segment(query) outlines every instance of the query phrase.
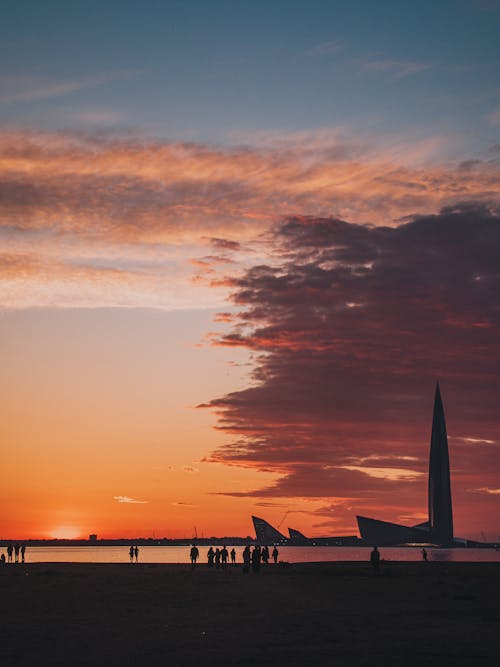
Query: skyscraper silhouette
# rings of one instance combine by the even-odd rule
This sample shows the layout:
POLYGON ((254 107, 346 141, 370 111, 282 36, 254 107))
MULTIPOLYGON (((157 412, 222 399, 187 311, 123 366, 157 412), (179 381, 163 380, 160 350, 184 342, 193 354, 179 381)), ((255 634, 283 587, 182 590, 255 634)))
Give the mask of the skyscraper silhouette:
POLYGON ((439 385, 437 382, 435 395, 433 416, 430 449, 428 491, 428 501, 429 523, 432 540, 441 545, 453 542, 453 522, 448 445, 445 418, 439 385))
POLYGON ((359 516, 357 518, 360 535, 366 542, 374 544, 432 543, 437 545, 446 546, 454 544, 450 473, 447 434, 443 405, 439 386, 437 382, 435 394, 430 447, 428 489, 428 521, 412 527, 359 516))

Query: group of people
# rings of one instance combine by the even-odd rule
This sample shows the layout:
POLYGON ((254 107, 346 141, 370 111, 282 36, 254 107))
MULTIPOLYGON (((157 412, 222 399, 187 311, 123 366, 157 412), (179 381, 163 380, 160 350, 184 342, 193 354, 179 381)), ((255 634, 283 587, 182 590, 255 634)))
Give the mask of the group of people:
MULTIPOLYGON (((275 564, 278 562, 279 551, 275 545, 271 554, 267 546, 260 547, 259 545, 255 545, 252 551, 248 544, 242 552, 243 568, 243 573, 248 573, 251 568, 254 573, 258 573, 260 569, 261 564, 268 565, 271 555, 275 564)), ((207 562, 209 567, 217 569, 226 569, 230 560, 232 565, 236 565, 236 551, 234 547, 229 552, 225 545, 221 548, 216 548, 210 547, 207 553, 207 562)), ((190 552, 191 567, 194 569, 199 557, 199 550, 196 545, 192 545, 190 552)))
POLYGON ((136 564, 138 562, 139 554, 139 549, 137 545, 131 545, 129 550, 130 562, 133 563, 135 559, 136 564))
MULTIPOLYGON (((14 543, 16 544, 7 544, 7 562, 10 563, 14 562, 17 563, 21 562, 24 563, 25 559, 26 545, 24 544, 14 543)), ((6 562, 5 555, 2 553, 0 557, 2 564, 6 562)))

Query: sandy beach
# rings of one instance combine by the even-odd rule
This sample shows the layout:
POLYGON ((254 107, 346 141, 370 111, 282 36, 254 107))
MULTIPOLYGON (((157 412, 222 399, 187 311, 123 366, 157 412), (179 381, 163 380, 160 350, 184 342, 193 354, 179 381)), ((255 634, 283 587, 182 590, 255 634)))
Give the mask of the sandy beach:
POLYGON ((384 562, 379 577, 373 576, 367 563, 340 563, 267 566, 257 575, 242 575, 241 566, 215 571, 202 564, 193 572, 188 565, 142 564, 44 564, 6 565, 0 573, 2 664, 12 667, 20 665, 68 666, 217 665, 441 665, 496 665, 500 643, 500 564, 401 563, 384 562))

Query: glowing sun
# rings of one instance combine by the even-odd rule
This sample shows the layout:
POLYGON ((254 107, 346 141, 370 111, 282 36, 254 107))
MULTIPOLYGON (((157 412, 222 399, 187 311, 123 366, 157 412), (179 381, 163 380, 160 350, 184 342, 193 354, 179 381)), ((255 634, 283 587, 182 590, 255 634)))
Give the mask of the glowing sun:
POLYGON ((56 539, 76 539, 80 537, 81 533, 79 529, 72 526, 59 526, 51 531, 50 537, 56 539))

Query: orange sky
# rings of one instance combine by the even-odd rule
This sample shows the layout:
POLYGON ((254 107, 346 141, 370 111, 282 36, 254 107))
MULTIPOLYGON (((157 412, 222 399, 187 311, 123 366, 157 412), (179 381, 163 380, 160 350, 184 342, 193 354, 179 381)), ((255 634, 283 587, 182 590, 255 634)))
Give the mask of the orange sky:
MULTIPOLYGON (((271 436, 266 457, 241 461, 221 449, 240 435, 259 436, 262 404, 222 430, 213 410, 195 408, 218 398, 254 386, 251 368, 264 369, 260 351, 278 360, 281 352, 353 355, 353 368, 370 373, 370 358, 387 343, 378 331, 394 326, 386 314, 398 300, 379 304, 380 323, 373 326, 373 343, 364 352, 346 339, 342 348, 331 330, 309 330, 300 309, 310 302, 315 316, 337 292, 320 295, 312 276, 291 322, 275 321, 273 310, 241 318, 241 313, 254 306, 252 289, 262 263, 281 267, 276 279, 287 275, 286 252, 275 246, 276 227, 292 212, 306 229, 309 215, 342 219, 355 236, 384 225, 394 229, 417 214, 429 214, 429 225, 441 224, 431 216, 443 207, 462 212, 460 201, 474 201, 475 211, 499 195, 495 160, 485 160, 471 169, 438 158, 446 140, 436 137, 412 142, 397 138, 382 146, 366 137, 359 144, 335 130, 261 137, 249 148, 93 136, 80 134, 5 130, 1 135, 0 175, 7 184, 0 206, 2 250, 0 257, 0 374, 2 466, 0 539, 98 534, 107 537, 150 535, 177 537, 198 534, 251 534, 251 514, 261 515, 277 525, 288 510, 287 524, 309 535, 356 534, 355 512, 368 506, 383 519, 416 523, 426 516, 425 472, 431 412, 419 411, 419 430, 400 434, 415 458, 360 463, 356 443, 338 466, 339 475, 366 482, 367 493, 331 486, 315 497, 311 492, 311 454, 296 462, 276 460, 271 436), (232 299, 241 275, 247 275, 249 290, 232 299), (413 481, 402 486, 397 478, 403 468, 413 481), (259 335, 244 337, 257 322, 259 335), (399 508, 397 497, 403 488, 405 503, 399 508)), ((475 517, 496 502, 499 485, 491 478, 457 483, 456 503, 458 526, 475 538, 490 522, 478 525, 475 517)), ((472 337, 464 342, 462 363, 469 364, 470 339, 478 349, 492 349, 492 312, 461 312, 459 306, 434 302, 454 336, 468 326, 472 337), (490 339, 476 339, 479 329, 490 339)), ((473 435, 485 470, 496 442, 491 421, 486 436, 473 420, 454 433, 460 440, 473 435)), ((284 431, 290 448, 311 425, 311 412, 299 424, 279 418, 269 426, 284 431)), ((391 430, 391 418, 373 421, 369 437, 382 443, 391 430)), ((314 249, 296 257, 297 267, 309 262, 322 272, 336 262, 317 260, 314 249)), ((431 364, 419 395, 431 397, 437 368, 431 364)), ((329 429, 355 431, 341 414, 329 429)), ((283 401, 296 381, 292 376, 280 390, 283 401)), ((356 297, 346 291, 346 308, 357 310, 356 297)), ((258 295, 263 305, 272 290, 270 282, 258 295)), ((323 437, 320 415, 312 439, 323 437)), ((387 411, 400 398, 387 393, 387 411)), ((263 397, 272 380, 263 374, 263 397)), ((457 461, 471 463, 459 448, 457 461)), ((332 464, 322 458, 319 473, 332 464)), ((305 383, 304 403, 313 390, 305 383)), ((300 404, 291 411, 300 419, 300 404)), ((310 225, 323 227, 320 217, 310 225)), ((485 255, 485 271, 492 271, 485 255)))

